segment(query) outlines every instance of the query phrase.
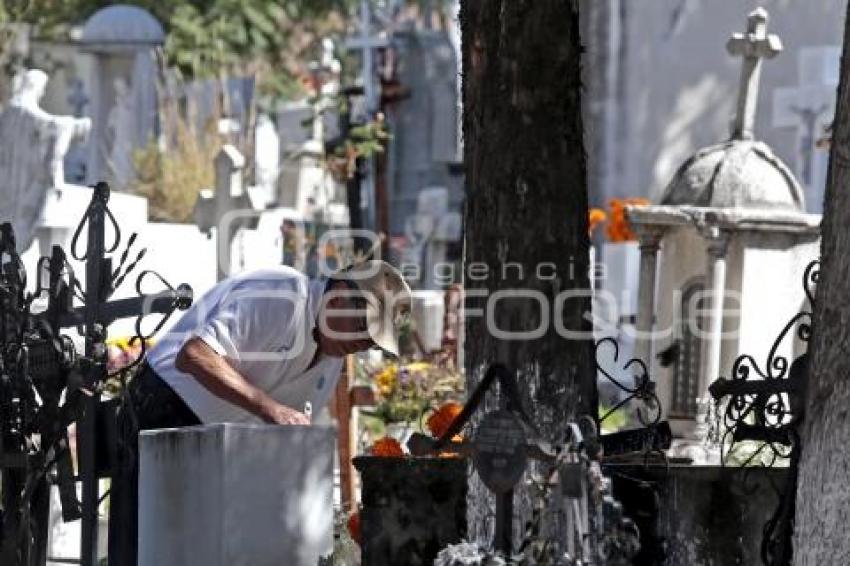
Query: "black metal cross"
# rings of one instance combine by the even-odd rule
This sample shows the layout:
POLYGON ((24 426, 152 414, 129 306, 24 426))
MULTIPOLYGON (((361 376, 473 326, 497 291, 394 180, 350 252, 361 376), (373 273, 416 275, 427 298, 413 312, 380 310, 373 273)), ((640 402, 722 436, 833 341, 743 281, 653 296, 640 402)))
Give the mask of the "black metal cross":
MULTIPOLYGON (((175 310, 185 310, 192 302, 192 290, 186 284, 174 289, 152 271, 141 272, 136 281, 137 297, 109 302, 109 298, 144 255, 143 249, 130 264, 126 263, 136 235, 131 236, 115 270, 110 256, 121 244, 121 231, 108 206, 110 191, 105 182, 95 185, 91 201, 71 244, 73 258, 85 262, 86 277, 84 290, 77 279, 63 249, 54 245, 51 256, 39 259, 35 293, 26 295, 26 274, 15 246, 14 235, 9 224, 0 225, 0 469, 2 473, 3 510, 0 534, 0 562, 5 566, 44 566, 46 559, 50 481, 59 484, 64 520, 82 518, 81 565, 97 566, 98 510, 99 503, 98 478, 110 475, 110 464, 98 452, 98 446, 115 442, 115 427, 101 422, 109 403, 100 397, 107 378, 107 326, 119 318, 137 317, 136 330, 145 352, 140 320, 148 314, 159 313, 163 315, 156 331, 175 310), (166 285, 165 292, 145 296, 141 291, 142 280, 151 273, 166 285), (73 475, 66 427, 76 424, 78 476, 73 475), (76 327, 86 343, 82 355, 78 354, 69 338, 61 330, 76 327), (40 313, 33 312, 33 299, 47 295, 47 309, 40 313), (106 221, 110 221, 115 240, 106 248, 106 221), (85 252, 76 252, 85 227, 87 231, 85 252), (82 502, 77 500, 75 481, 82 482, 82 502), (46 270, 48 283, 41 282, 46 270), (83 306, 74 306, 75 297, 83 306)), ((109 565, 121 564, 122 551, 110 544, 109 565)))

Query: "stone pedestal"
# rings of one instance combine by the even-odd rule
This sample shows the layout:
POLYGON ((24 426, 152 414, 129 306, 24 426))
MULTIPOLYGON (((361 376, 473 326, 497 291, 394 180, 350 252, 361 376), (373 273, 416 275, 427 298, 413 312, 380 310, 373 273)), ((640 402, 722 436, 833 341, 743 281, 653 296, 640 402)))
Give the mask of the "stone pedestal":
POLYGON ((354 459, 354 464, 360 473, 362 490, 361 531, 362 561, 364 565, 377 566, 420 565, 432 564, 438 553, 449 544, 459 543, 466 535, 467 460, 461 459, 437 458, 390 458, 365 456, 354 459))
POLYGON ((604 465, 604 473, 613 478, 614 497, 622 503, 624 515, 634 520, 640 530, 641 552, 631 561, 634 566, 653 566, 759 564, 763 528, 776 509, 779 502, 774 487, 781 489, 786 481, 787 468, 697 466, 672 464, 667 466, 615 465, 604 465))
POLYGON ((143 432, 140 436, 139 566, 315 566, 320 558, 331 555, 333 544, 333 463, 335 432, 334 427, 217 424, 204 426, 143 432))

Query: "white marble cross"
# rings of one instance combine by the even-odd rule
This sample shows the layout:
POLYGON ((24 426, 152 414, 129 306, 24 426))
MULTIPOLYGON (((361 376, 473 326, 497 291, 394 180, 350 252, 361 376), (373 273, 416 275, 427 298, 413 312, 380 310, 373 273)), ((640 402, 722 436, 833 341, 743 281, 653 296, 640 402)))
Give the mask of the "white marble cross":
POLYGON ((841 45, 821 46, 801 47, 798 51, 798 85, 776 88, 773 92, 772 126, 779 128, 796 128, 796 138, 798 149, 796 153, 796 172, 807 189, 806 201, 811 213, 820 213, 828 163, 828 151, 818 151, 817 141, 824 135, 834 116, 841 45))
POLYGON ((782 44, 780 38, 774 34, 767 34, 768 12, 763 8, 758 8, 749 14, 747 21, 747 31, 743 33, 734 33, 727 43, 726 48, 731 55, 741 56, 743 60, 736 116, 732 125, 732 139, 752 139, 756 111, 762 58, 772 58, 782 50, 782 44))
POLYGON ((369 0, 360 0, 360 31, 359 35, 346 41, 344 46, 349 50, 358 49, 362 50, 362 78, 366 103, 366 110, 369 114, 377 110, 378 100, 377 84, 374 75, 374 58, 373 50, 389 46, 389 41, 385 38, 378 35, 371 36, 371 21, 372 17, 371 4, 369 0))
POLYGON ((241 153, 232 145, 225 144, 215 158, 215 190, 203 189, 196 202, 193 214, 196 223, 201 231, 209 233, 212 228, 217 228, 217 256, 218 266, 217 275, 220 280, 230 275, 231 268, 230 255, 232 242, 239 228, 255 228, 257 224, 257 213, 251 198, 243 188, 242 176, 245 160, 241 153))

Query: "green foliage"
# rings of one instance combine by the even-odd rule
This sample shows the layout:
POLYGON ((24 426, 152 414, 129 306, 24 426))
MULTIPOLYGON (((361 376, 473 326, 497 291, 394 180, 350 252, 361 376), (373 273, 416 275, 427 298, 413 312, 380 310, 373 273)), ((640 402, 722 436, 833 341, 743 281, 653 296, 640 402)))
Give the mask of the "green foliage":
POLYGON ((356 159, 361 158, 368 158, 378 153, 383 152, 391 136, 386 129, 383 116, 379 114, 377 118, 365 124, 351 128, 345 141, 337 146, 332 153, 326 156, 326 164, 330 172, 338 182, 344 182, 353 177, 356 171, 356 159))
POLYGON ((171 118, 167 126, 169 136, 173 141, 171 150, 163 152, 156 141, 152 140, 134 155, 136 178, 130 188, 131 192, 147 198, 151 219, 174 222, 190 222, 195 203, 201 190, 213 187, 215 182, 214 159, 221 147, 221 141, 211 122, 203 132, 196 132, 187 119, 176 112, 170 112, 171 118))
MULTIPOLYGON (((299 89, 299 78, 305 61, 314 57, 315 44, 320 37, 340 35, 345 29, 345 16, 352 11, 354 0, 125 0, 124 3, 147 9, 161 22, 166 32, 165 54, 168 64, 179 69, 186 78, 221 78, 225 76, 256 76, 262 93, 273 96, 291 95, 299 89)), ((7 24, 22 23, 31 25, 33 36, 48 39, 67 39, 72 26, 81 24, 97 10, 116 3, 109 0, 0 0, 0 59, 12 39, 5 36, 15 34, 7 24)))
MULTIPOLYGON (((600 424, 605 432, 615 432, 624 428, 628 424, 630 419, 626 410, 621 408, 608 415, 606 419, 600 424)), ((609 412, 611 408, 600 405, 598 409, 598 417, 601 418, 609 412)))

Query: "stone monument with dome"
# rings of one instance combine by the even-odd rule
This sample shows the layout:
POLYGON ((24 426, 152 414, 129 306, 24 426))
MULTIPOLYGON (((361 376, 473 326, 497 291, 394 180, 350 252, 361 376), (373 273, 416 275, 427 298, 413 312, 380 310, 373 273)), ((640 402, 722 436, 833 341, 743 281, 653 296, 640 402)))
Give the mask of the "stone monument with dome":
POLYGON ((79 43, 82 52, 88 55, 91 61, 87 87, 91 100, 89 105, 93 126, 87 165, 87 182, 92 183, 102 180, 110 180, 116 189, 123 190, 134 175, 132 164, 132 151, 145 145, 157 135, 156 55, 154 50, 164 44, 165 35, 161 24, 147 11, 139 7, 119 4, 106 7, 94 13, 83 26, 79 43))
MULTIPOLYGON (((799 310, 805 299, 800 283, 806 265, 819 255, 819 215, 806 214, 803 191, 790 170, 765 143, 755 140, 753 129, 762 59, 776 56, 782 49, 779 37, 767 33, 767 12, 760 8, 749 14, 747 32, 733 35, 726 46, 729 53, 743 58, 739 99, 729 141, 699 150, 682 164, 668 185, 659 204, 627 207, 627 219, 640 237, 640 269, 636 354, 649 363, 663 408, 685 454, 694 456, 696 422, 710 383, 729 372, 738 353, 753 353, 758 359, 766 355, 780 329, 799 310)), ((800 344, 788 343, 779 346, 787 354, 799 353, 800 344)))

